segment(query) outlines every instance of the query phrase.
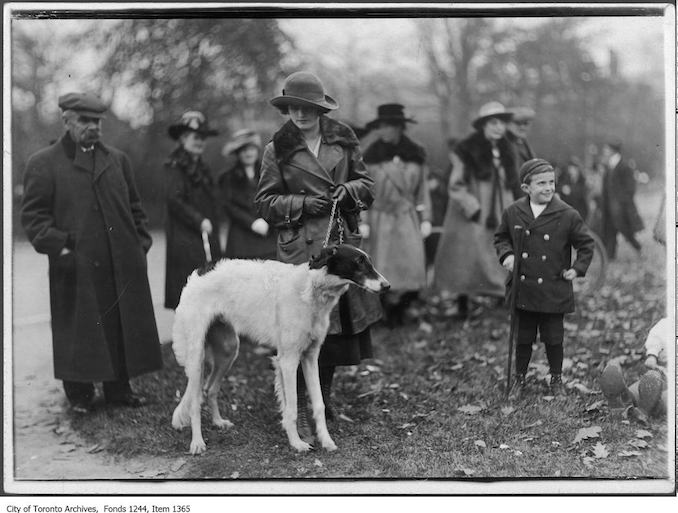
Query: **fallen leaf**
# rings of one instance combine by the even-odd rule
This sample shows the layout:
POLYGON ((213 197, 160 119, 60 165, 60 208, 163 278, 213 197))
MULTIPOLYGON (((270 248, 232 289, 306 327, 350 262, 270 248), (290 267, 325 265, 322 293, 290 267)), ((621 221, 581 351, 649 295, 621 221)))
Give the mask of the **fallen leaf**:
POLYGON ((480 448, 485 449, 486 447, 486 443, 482 440, 476 440, 474 443, 474 445, 480 448))
POLYGON ((549 402, 554 400, 555 398, 554 396, 546 395, 541 397, 545 401, 549 402))
POLYGON ((170 467, 171 471, 175 472, 179 470, 188 461, 184 458, 180 458, 172 463, 170 467))
POLYGON ((234 471, 230 476, 231 479, 238 479, 240 475, 238 471, 234 471))
POLYGON ((406 429, 415 425, 416 424, 410 423, 405 423, 398 428, 401 429, 406 429))
POLYGON ((618 456, 621 457, 625 458, 632 457, 640 456, 641 454, 640 452, 636 451, 622 451, 618 453, 618 456))
POLYGON ((511 448, 507 445, 505 444, 500 444, 499 449, 506 450, 504 449, 508 449, 511 448))
POLYGON ((551 444, 552 446, 557 448, 558 447, 561 445, 558 441, 552 441, 551 444))
POLYGON ((393 383, 387 386, 392 389, 396 389, 400 387, 401 386, 397 383, 393 383))
POLYGON ((635 439, 628 442, 628 444, 640 449, 644 449, 649 447, 649 445, 645 440, 641 439, 635 439))
POLYGON ((474 470, 467 468, 456 468, 452 471, 457 475, 464 476, 470 476, 474 474, 475 472, 474 470))
POLYGON ((103 448, 99 445, 101 444, 96 444, 85 450, 89 453, 95 453, 100 452, 103 448))
POLYGON ((468 404, 458 408, 459 411, 466 414, 473 415, 481 411, 482 411, 482 407, 468 404))
POLYGON ((516 450, 512 452, 515 454, 513 455, 520 456, 524 454, 520 451, 518 450, 516 450))
POLYGON ((166 469, 162 468, 151 468, 145 470, 139 474, 139 477, 144 478, 151 478, 160 476, 164 474, 166 469))
POLYGON ((463 368, 463 363, 458 363, 449 368, 453 371, 459 370, 463 368))
POLYGON ((320 468, 321 466, 322 468, 323 464, 319 459, 315 459, 314 461, 314 465, 320 468))
POLYGON ((590 426, 592 427, 578 429, 579 430, 573 442, 573 443, 577 443, 585 439, 594 438, 598 438, 601 431, 601 428, 598 426, 590 426))
POLYGON ((432 333, 433 329, 432 325, 426 322, 422 321, 419 325, 418 329, 428 334, 432 333))
POLYGON ((510 415, 514 410, 515 412, 515 408, 511 406, 508 406, 501 408, 501 413, 505 416, 506 416, 510 415))
POLYGON ((365 367, 368 371, 373 372, 380 372, 380 368, 375 366, 370 365, 366 365, 365 367))
POLYGON ((593 448, 593 454, 596 459, 599 459, 606 458, 610 455, 605 445, 600 442, 598 442, 593 448))
POLYGON ((652 433, 646 430, 640 429, 636 431, 636 438, 642 439, 647 438, 651 438, 653 437, 652 433))
POLYGON ((426 348, 428 345, 428 341, 424 340, 422 340, 415 342, 413 345, 414 349, 420 350, 426 348))
POLYGON ((585 411, 588 412, 596 411, 600 410, 604 403, 604 400, 600 400, 593 403, 586 407, 585 411))
POLYGON ((584 385, 580 383, 575 383, 573 384, 572 385, 572 389, 573 388, 580 392, 584 394, 591 394, 595 393, 595 392, 584 385))
POLYGON ((537 421, 524 427, 523 429, 529 429, 529 428, 541 426, 543 423, 543 421, 541 420, 537 420, 537 421))

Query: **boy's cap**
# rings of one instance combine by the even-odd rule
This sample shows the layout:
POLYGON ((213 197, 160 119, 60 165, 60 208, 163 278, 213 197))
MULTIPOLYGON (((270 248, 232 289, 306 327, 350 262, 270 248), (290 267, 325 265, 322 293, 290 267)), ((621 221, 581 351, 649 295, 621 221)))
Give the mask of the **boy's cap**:
POLYGON ((543 159, 538 158, 534 158, 525 162, 520 169, 519 175, 521 184, 524 183, 528 183, 531 176, 542 173, 547 172, 554 172, 554 168, 550 163, 543 159))

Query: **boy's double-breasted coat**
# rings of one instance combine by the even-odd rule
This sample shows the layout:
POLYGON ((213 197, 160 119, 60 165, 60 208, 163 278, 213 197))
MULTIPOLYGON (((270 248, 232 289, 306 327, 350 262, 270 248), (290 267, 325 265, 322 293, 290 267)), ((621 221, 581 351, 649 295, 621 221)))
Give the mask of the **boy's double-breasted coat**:
POLYGON ((152 244, 128 157, 121 151, 101 143, 96 143, 92 151, 83 152, 67 133, 58 141, 30 157, 25 172, 21 220, 30 242, 39 253, 47 254, 49 258, 49 276, 55 377, 62 380, 88 382, 117 380, 126 374, 131 377, 162 368, 162 362, 147 272, 146 253, 152 244), (60 255, 64 247, 71 249, 70 253, 60 255))
MULTIPOLYGON (((255 201, 261 217, 278 230, 278 259, 284 263, 301 264, 309 261, 312 255, 318 255, 325 239, 330 219, 329 213, 313 216, 307 215, 302 208, 305 196, 324 196, 329 198, 338 185, 343 185, 352 199, 353 207, 341 209, 344 228, 344 242, 360 247, 361 237, 358 231, 358 213, 368 208, 373 202, 373 181, 367 173, 359 148, 359 143, 353 131, 347 126, 323 115, 320 119, 321 143, 317 159, 309 150, 299 129, 290 121, 286 122, 264 149, 260 179, 255 201)), ((340 302, 331 312, 329 334, 346 334, 346 327, 340 323, 339 307, 342 303, 347 306, 353 335, 362 331, 381 318, 381 307, 377 296, 351 285, 344 297, 348 299, 340 302)), ((330 241, 336 244, 338 237, 335 224, 330 241)))
MULTIPOLYGON (((516 308, 527 311, 549 313, 568 313, 574 311, 574 298, 572 282, 562 278, 562 272, 573 267, 579 276, 584 276, 591 262, 593 254, 594 243, 585 224, 576 210, 555 196, 542 213, 535 219, 529 203, 529 197, 523 197, 512 204, 504 211, 500 225, 495 234, 494 243, 499 261, 503 262, 506 257, 512 254, 517 241, 516 226, 521 226, 523 230, 521 249, 520 253, 515 255, 515 265, 518 265, 519 284, 516 308), (572 248, 576 249, 576 260, 572 262, 572 248)), ((507 275, 507 298, 512 286, 512 274, 507 275)))

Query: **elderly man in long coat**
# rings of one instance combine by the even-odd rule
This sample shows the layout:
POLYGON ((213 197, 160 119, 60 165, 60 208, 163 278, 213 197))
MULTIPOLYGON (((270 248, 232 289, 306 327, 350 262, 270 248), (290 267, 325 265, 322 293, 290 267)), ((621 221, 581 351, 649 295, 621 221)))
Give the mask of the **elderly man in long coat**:
POLYGON ((106 107, 98 97, 89 94, 69 93, 58 98, 66 129, 60 140, 30 156, 25 172, 21 221, 31 243, 37 251, 48 256, 55 378, 63 380, 66 395, 75 411, 85 412, 91 409, 94 397, 94 382, 102 382, 106 403, 141 406, 145 400, 131 390, 128 378, 162 368, 162 361, 147 273, 146 254, 152 243, 128 158, 124 153, 100 142, 101 123, 106 107))

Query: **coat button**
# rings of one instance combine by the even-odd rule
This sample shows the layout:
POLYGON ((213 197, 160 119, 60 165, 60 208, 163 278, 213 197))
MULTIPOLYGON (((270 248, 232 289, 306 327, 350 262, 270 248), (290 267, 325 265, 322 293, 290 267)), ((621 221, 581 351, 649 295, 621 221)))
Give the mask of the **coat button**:
POLYGON ((527 258, 528 257, 528 253, 527 252, 523 252, 522 255, 521 255, 523 259, 527 258))
POLYGON ((530 235, 530 231, 528 228, 525 232, 525 234, 529 236, 530 235))
POLYGON ((313 239, 309 239, 311 238, 305 240, 305 241, 307 245, 311 245, 313 243, 313 239))
POLYGON ((538 284, 542 284, 543 283, 543 279, 542 278, 538 278, 537 281, 538 284))
POLYGON ((521 281, 524 281, 525 279, 525 275, 521 275, 520 278, 521 281))
POLYGON ((306 194, 306 193, 305 189, 301 189, 300 192, 300 194, 306 194))
POLYGON ((544 236, 544 240, 548 241, 549 239, 550 241, 550 237, 549 234, 545 234, 544 236))
POLYGON ((543 260, 541 261, 545 261, 547 257, 545 256, 547 255, 542 255, 541 259, 543 260))

